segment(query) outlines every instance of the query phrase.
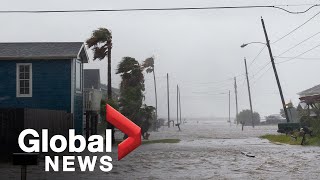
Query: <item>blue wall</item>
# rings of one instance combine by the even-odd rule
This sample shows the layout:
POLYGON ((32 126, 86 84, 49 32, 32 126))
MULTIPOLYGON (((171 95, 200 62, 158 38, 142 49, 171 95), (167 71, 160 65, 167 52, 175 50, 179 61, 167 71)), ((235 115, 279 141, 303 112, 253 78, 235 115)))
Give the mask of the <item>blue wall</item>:
MULTIPOLYGON (((15 108, 36 108, 40 109, 63 110, 69 113, 71 112, 71 60, 15 60, 0 61, 0 108, 6 108, 10 107, 15 108), (32 63, 32 97, 16 97, 16 63, 32 63)), ((83 128, 83 97, 82 93, 76 93, 74 82, 74 127, 77 133, 78 134, 82 134, 83 128)), ((74 74, 73 78, 75 78, 74 74)))
POLYGON ((71 64, 70 60, 37 60, 29 61, 25 60, 19 61, 0 61, 0 107, 20 107, 35 108, 46 109, 71 111, 71 101, 70 103, 71 95, 71 81, 70 77, 71 71, 71 64), (32 63, 32 86, 33 88, 32 97, 16 97, 16 63, 32 63))

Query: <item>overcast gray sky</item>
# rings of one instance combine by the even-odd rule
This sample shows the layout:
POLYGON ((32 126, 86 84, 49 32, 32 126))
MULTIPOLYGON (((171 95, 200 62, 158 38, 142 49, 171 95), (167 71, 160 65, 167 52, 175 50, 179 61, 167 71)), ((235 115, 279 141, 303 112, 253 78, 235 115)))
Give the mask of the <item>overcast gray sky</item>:
MULTIPOLYGON (((296 15, 273 9, 251 9, 215 10, 144 12, 116 12, 41 14, 0 14, 0 38, 2 42, 57 41, 84 41, 90 36, 92 31, 100 27, 105 27, 111 29, 113 33, 113 47, 112 60, 113 86, 119 86, 120 79, 115 73, 116 67, 123 56, 132 56, 141 62, 146 58, 154 55, 156 59, 156 71, 158 87, 159 109, 159 115, 165 117, 167 113, 166 88, 166 73, 170 74, 171 106, 171 115, 175 117, 176 103, 175 105, 176 84, 180 84, 183 116, 190 117, 228 117, 228 94, 222 94, 231 90, 232 115, 235 115, 233 82, 232 78, 238 75, 239 106, 240 110, 249 108, 248 94, 245 80, 243 58, 246 57, 249 65, 264 45, 259 44, 253 44, 241 50, 240 45, 246 42, 257 41, 265 42, 264 36, 260 20, 260 15, 264 18, 271 43, 295 28, 320 11, 320 6, 302 14, 296 15)), ((237 0, 187 0, 163 0, 159 1, 141 0, 90 0, 57 0, 53 1, 33 0, 24 1, 10 0, 0 0, 1 4, 0 10, 50 10, 143 8, 178 7, 257 5, 298 4, 311 4, 320 3, 318 0, 303 1, 295 0, 270 1, 252 0, 243 1, 237 0)), ((318 75, 320 60, 313 60, 300 59, 277 65, 278 71, 286 101, 292 100, 296 106, 299 101, 297 93, 320 83, 318 75)), ((281 103, 272 69, 266 72, 270 65, 258 74, 250 79, 252 86, 253 109, 263 116, 278 113, 281 107, 281 103)), ((272 49, 275 56, 310 36, 320 31, 319 25, 320 15, 318 16, 291 35, 272 45, 272 49)), ((319 44, 320 34, 281 56, 293 57, 319 44)), ((253 75, 270 60, 266 48, 249 68, 249 76, 253 75)), ((91 61, 84 68, 100 68, 102 82, 107 83, 107 61, 91 61)), ((154 105, 154 96, 153 83, 151 74, 146 74, 146 90, 145 95, 147 104, 154 105)), ((302 55, 303 58, 319 58, 319 48, 302 55)), ((308 6, 286 7, 291 10, 305 10, 308 6)), ((275 59, 279 62, 286 59, 275 59)))

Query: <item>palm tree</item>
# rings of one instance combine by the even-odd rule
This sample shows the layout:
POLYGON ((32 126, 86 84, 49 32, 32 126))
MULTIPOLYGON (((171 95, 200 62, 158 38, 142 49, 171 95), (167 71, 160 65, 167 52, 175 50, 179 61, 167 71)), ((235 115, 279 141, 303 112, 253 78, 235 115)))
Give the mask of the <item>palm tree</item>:
POLYGON ((140 109, 140 118, 144 119, 143 120, 141 123, 140 128, 141 126, 142 135, 144 139, 148 139, 148 133, 147 133, 151 124, 150 123, 150 119, 151 121, 154 117, 155 109, 153 106, 147 106, 145 103, 140 109))
POLYGON ((101 60, 103 60, 107 55, 108 63, 108 91, 107 89, 108 96, 108 100, 112 99, 111 79, 111 59, 112 39, 112 35, 111 31, 106 28, 97 28, 99 29, 93 31, 92 36, 88 39, 87 39, 86 43, 89 48, 93 48, 94 56, 94 60, 98 59, 101 60))
MULTIPOLYGON (((154 81, 155 99, 155 122, 156 120, 155 124, 157 121, 157 94, 156 81, 155 72, 154 61, 154 57, 150 57, 148 58, 143 62, 142 67, 147 70, 146 71, 147 73, 151 73, 152 71, 153 75, 154 81)), ((155 127, 157 128, 157 124, 155 127)))
MULTIPOLYGON (((137 125, 141 127, 143 121, 140 111, 144 97, 143 91, 145 90, 144 81, 144 76, 142 72, 143 70, 140 65, 138 61, 134 58, 130 57, 123 57, 121 61, 118 65, 118 68, 116 74, 119 74, 121 77, 120 89, 119 108, 120 112, 129 119, 137 125)), ((128 138, 127 137, 126 133, 123 138, 124 139, 128 138)))
MULTIPOLYGON (((108 63, 108 79, 107 98, 109 104, 111 100, 112 102, 112 97, 111 78, 111 59, 112 39, 112 35, 111 31, 106 28, 99 28, 96 30, 94 30, 90 38, 88 39, 87 39, 86 43, 88 47, 93 49, 94 56, 94 60, 98 59, 103 60, 107 55, 108 63)), ((114 145, 115 141, 114 131, 114 127, 113 125, 108 123, 108 128, 112 130, 112 142, 114 145)))
POLYGON ((124 57, 120 63, 119 62, 118 68, 116 74, 120 74, 122 80, 120 84, 120 89, 119 108, 121 113, 132 121, 138 125, 140 124, 140 119, 136 117, 142 105, 143 100, 144 98, 143 91, 145 90, 144 81, 144 76, 142 72, 142 69, 139 63, 135 58, 129 57, 124 57))

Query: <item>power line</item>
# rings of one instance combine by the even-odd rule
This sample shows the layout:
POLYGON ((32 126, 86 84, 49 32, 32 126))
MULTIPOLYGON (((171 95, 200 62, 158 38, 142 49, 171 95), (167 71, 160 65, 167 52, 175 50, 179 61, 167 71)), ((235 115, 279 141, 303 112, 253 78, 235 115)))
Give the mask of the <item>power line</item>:
POLYGON ((252 84, 252 86, 256 84, 258 81, 259 80, 270 70, 272 66, 271 65, 268 69, 257 78, 256 79, 252 84))
POLYGON ((254 73, 251 77, 252 78, 253 78, 258 74, 270 64, 272 62, 267 62, 267 63, 260 67, 259 70, 254 73))
POLYGON ((262 53, 266 46, 264 46, 255 57, 251 62, 249 65, 249 69, 250 67, 260 55, 262 53))
POLYGON ((307 53, 319 47, 320 45, 319 43, 318 45, 300 54, 290 59, 279 62, 276 63, 279 64, 294 60, 307 53))
MULTIPOLYGON (((6 10, 0 11, 0 13, 79 13, 100 12, 119 12, 140 11, 171 11, 192 10, 208 10, 229 9, 243 9, 264 8, 272 8, 282 10, 289 13, 294 14, 298 14, 305 13, 311 9, 315 7, 320 6, 320 4, 314 4, 305 10, 301 11, 290 11, 281 7, 285 5, 278 6, 270 5, 257 6, 255 5, 249 6, 226 6, 206 7, 186 7, 166 8, 142 8, 122 9, 89 9, 69 10, 16 10, 10 11, 6 10)), ((292 5, 286 5, 288 7, 292 5)))
POLYGON ((316 5, 314 3, 312 4, 308 3, 310 4, 305 4, 307 3, 303 4, 288 4, 290 5, 282 4, 274 4, 274 6, 285 7, 290 7, 305 6, 311 6, 316 5))
POLYGON ((284 11, 285 11, 289 13, 296 14, 306 13, 307 12, 311 9, 317 6, 320 6, 319 4, 317 4, 310 6, 310 7, 303 11, 296 11, 298 12, 289 11, 283 8, 275 6, 273 7, 284 11))
POLYGON ((285 51, 279 54, 278 56, 280 56, 288 52, 296 47, 310 39, 319 34, 320 34, 320 32, 318 32, 314 34, 306 39, 305 39, 297 44, 291 47, 285 51))
MULTIPOLYGON (((308 58, 298 57, 300 58, 296 58, 294 59, 308 60, 320 60, 320 57, 312 57, 308 58)), ((278 58, 281 59, 291 59, 295 57, 278 56, 273 56, 278 59, 278 58)))
POLYGON ((306 21, 297 27, 286 34, 280 38, 273 42, 273 44, 279 42, 280 41, 294 32, 309 22, 313 19, 320 14, 320 12, 317 13, 310 18, 306 21))
POLYGON ((189 82, 191 81, 187 82, 182 82, 185 84, 200 85, 204 85, 217 84, 221 84, 227 82, 232 82, 230 81, 234 79, 232 78, 228 78, 223 80, 218 81, 204 82, 189 82))

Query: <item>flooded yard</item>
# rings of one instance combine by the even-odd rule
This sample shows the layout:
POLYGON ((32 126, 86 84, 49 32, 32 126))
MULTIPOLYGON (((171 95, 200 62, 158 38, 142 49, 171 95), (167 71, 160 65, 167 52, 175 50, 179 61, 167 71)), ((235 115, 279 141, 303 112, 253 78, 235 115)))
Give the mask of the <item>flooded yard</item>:
MULTIPOLYGON (((178 143, 167 144, 165 143, 142 145, 132 153, 120 161, 116 161, 116 148, 112 153, 114 167, 112 171, 108 173, 104 173, 98 168, 93 172, 73 172, 44 172, 44 161, 35 167, 30 166, 28 169, 28 176, 32 179, 142 179, 317 179, 320 175, 320 147, 306 147, 274 144, 259 138, 260 135, 267 134, 276 133, 277 126, 266 126, 246 127, 241 132, 241 127, 232 124, 231 126, 224 121, 213 120, 201 121, 189 121, 181 126, 182 131, 180 133, 177 127, 162 127, 159 132, 151 132, 150 140, 155 139, 176 138, 182 140, 178 143), (240 152, 249 152, 256 157, 247 157, 240 152)), ((1 172, 0 179, 19 179, 20 168, 8 164, 0 164, 1 172)))

